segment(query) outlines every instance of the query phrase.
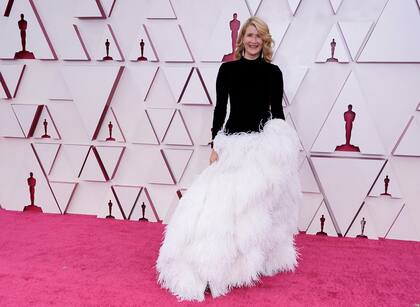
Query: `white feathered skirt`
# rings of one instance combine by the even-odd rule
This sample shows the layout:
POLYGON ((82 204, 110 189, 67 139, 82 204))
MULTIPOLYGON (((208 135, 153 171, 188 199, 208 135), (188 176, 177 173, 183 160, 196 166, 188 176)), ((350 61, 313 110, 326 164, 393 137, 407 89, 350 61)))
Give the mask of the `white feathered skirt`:
POLYGON ((249 286, 255 283, 261 275, 271 276, 281 271, 293 271, 297 264, 297 254, 294 244, 294 236, 297 232, 298 210, 301 198, 300 184, 297 173, 298 155, 298 139, 294 130, 282 119, 270 119, 261 132, 230 135, 219 133, 214 140, 214 147, 219 156, 219 160, 206 168, 196 179, 181 199, 165 231, 165 236, 157 261, 158 283, 182 300, 204 300, 205 289, 208 284, 213 298, 225 294, 233 287, 249 286))

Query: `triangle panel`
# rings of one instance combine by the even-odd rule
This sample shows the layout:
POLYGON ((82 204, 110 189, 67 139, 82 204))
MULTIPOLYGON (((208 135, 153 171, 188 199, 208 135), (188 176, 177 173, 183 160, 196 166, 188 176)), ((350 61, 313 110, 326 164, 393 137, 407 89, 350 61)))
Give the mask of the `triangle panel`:
POLYGON ((360 152, 363 154, 375 154, 382 155, 386 153, 383 144, 373 120, 371 116, 366 102, 354 73, 351 73, 330 112, 311 150, 313 152, 342 152, 343 150, 347 152, 360 152), (347 142, 347 131, 350 131, 350 135, 349 145, 345 145, 347 142), (345 146, 349 147, 346 150, 345 146))
POLYGON ((33 143, 33 147, 36 154, 39 159, 44 170, 46 174, 49 174, 51 170, 53 164, 57 157, 61 144, 45 143, 33 143))
POLYGON ((335 158, 330 158, 312 157, 311 159, 320 182, 323 188, 324 192, 340 231, 344 234, 350 225, 350 223, 362 204, 373 184, 377 176, 384 164, 385 160, 369 159, 335 158))
POLYGON ((337 234, 335 229, 330 215, 324 202, 322 202, 319 208, 315 214, 310 225, 309 226, 306 232, 306 234, 311 234, 315 235, 316 233, 321 231, 321 223, 320 219, 321 219, 323 215, 325 219, 324 224, 323 232, 327 233, 328 236, 337 237, 337 234))
POLYGON ((191 158, 193 151, 192 149, 186 149, 188 150, 180 149, 163 149, 163 153, 176 180, 178 183, 181 179, 191 158))
POLYGON ((420 44, 418 44, 418 40, 413 38, 420 37, 420 20, 418 7, 414 1, 409 1, 389 0, 386 5, 371 35, 357 62, 420 62, 420 44))
POLYGON ((60 208, 62 213, 65 214, 70 203, 73 195, 77 187, 78 183, 74 182, 50 182, 50 185, 56 199, 60 208))
POLYGON ((348 63, 350 61, 346 44, 339 29, 335 23, 331 29, 323 44, 321 49, 317 57, 316 62, 320 63, 327 62, 348 63))
POLYGON ((22 51, 23 49, 18 23, 21 19, 20 15, 24 14, 24 21, 26 21, 26 43, 25 50, 30 53, 32 53, 32 58, 47 60, 56 60, 57 56, 43 25, 35 6, 31 6, 31 1, 14 1, 12 9, 9 17, 0 19, 0 40, 2 43, 0 50, 0 59, 14 59, 18 52, 22 51))
POLYGON ((181 111, 177 111, 174 116, 163 139, 163 144, 174 145, 193 145, 192 141, 187 128, 180 112, 181 111))

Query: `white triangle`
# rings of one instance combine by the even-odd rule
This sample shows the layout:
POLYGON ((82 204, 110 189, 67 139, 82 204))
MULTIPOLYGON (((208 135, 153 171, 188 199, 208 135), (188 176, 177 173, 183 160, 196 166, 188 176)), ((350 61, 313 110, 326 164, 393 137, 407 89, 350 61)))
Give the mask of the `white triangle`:
POLYGON ((137 90, 139 90, 141 94, 141 101, 145 101, 148 94, 151 89, 152 84, 157 76, 160 67, 151 66, 147 66, 135 67, 129 67, 127 70, 126 75, 132 76, 132 80, 134 80, 137 86, 137 90))
POLYGON ((115 89, 116 82, 119 81, 118 77, 122 74, 123 68, 116 66, 65 66, 63 69, 63 75, 73 95, 75 104, 85 125, 86 129, 92 138, 93 138, 103 112, 111 102, 111 99, 115 89))
POLYGON ((418 115, 413 116, 409 124, 408 128, 403 135, 395 150, 393 154, 399 156, 420 156, 420 114, 418 115))
POLYGON ((407 240, 414 241, 420 241, 420 236, 416 229, 415 225, 418 221, 416 220, 411 212, 410 208, 405 205, 396 219, 394 223, 386 236, 387 239, 407 240))
POLYGON ((205 91, 198 72, 196 68, 194 68, 191 76, 186 86, 185 91, 182 96, 180 101, 182 104, 205 105, 211 105, 211 102, 205 91))
POLYGON ((98 141, 105 141, 110 143, 117 142, 125 142, 125 138, 118 121, 113 111, 112 106, 108 111, 104 119, 100 130, 99 131, 97 138, 98 141), (110 138, 110 122, 111 124, 111 137, 115 139, 116 140, 106 140, 110 138))
POLYGON ((389 0, 386 5, 371 35, 357 62, 420 62, 420 45, 417 38, 420 37, 420 21, 419 10, 414 1, 389 0))
POLYGON ((159 58, 161 61, 168 62, 194 62, 180 25, 175 23, 171 23, 149 20, 146 26, 147 31, 150 35, 150 39, 152 40, 159 58))
POLYGON ((357 59, 363 45, 367 38, 367 36, 371 29, 372 29, 373 23, 372 21, 340 21, 339 26, 343 34, 346 43, 348 47, 353 61, 357 59))
POLYGON ((1 161, 0 166, 3 176, 0 182, 1 186, 0 192, 2 205, 5 209, 9 210, 22 211, 25 206, 30 204, 30 195, 27 180, 31 171, 36 181, 35 190, 35 204, 40 207, 44 213, 60 213, 59 209, 49 186, 48 180, 44 174, 40 165, 37 160, 30 143, 26 142, 0 142, 1 151, 0 156, 1 161))
POLYGON ((341 5, 343 0, 330 0, 331 5, 335 15, 336 14, 337 14, 338 11, 341 5))
POLYGON ((211 66, 202 66, 196 69, 198 69, 200 73, 200 74, 203 79, 204 85, 207 90, 209 94, 211 99, 211 103, 214 105, 216 101, 216 86, 215 86, 220 64, 214 64, 211 66))
POLYGON ((323 202, 323 198, 322 194, 316 193, 305 193, 305 191, 302 195, 302 201, 301 206, 299 209, 299 213, 298 226, 299 230, 303 231, 307 231, 310 224, 314 218, 315 213, 317 212, 320 207, 322 202, 323 202))
POLYGON ((164 144, 173 145, 193 145, 192 141, 188 133, 188 131, 180 112, 178 111, 177 111, 172 119, 172 120, 168 129, 162 141, 164 144))
POLYGON ((147 190, 151 197, 153 204, 155 210, 159 218, 165 217, 172 203, 175 194, 178 189, 175 185, 148 185, 147 190))
POLYGON ((246 3, 249 9, 251 15, 254 16, 255 16, 261 4, 262 0, 246 0, 246 3))
POLYGON ((149 117, 152 124, 153 128, 157 135, 159 140, 161 141, 165 135, 171 121, 174 115, 175 110, 173 109, 154 109, 150 108, 146 110, 147 114, 149 117))
POLYGON ((330 112, 319 134, 312 147, 311 151, 316 152, 334 152, 337 146, 341 145, 346 143, 346 123, 342 115, 348 111, 348 104, 352 105, 352 110, 356 115, 351 132, 351 136, 350 143, 355 146, 359 147, 361 153, 366 154, 385 154, 385 150, 373 121, 359 85, 354 73, 351 73, 330 112))
POLYGON ((335 229, 330 215, 328 211, 324 202, 322 202, 319 208, 315 214, 313 219, 306 232, 306 234, 316 234, 316 233, 321 231, 321 224, 320 219, 322 215, 324 215, 325 221, 323 230, 328 236, 337 237, 337 234, 335 229))
MULTIPOLYGON (((133 40, 133 44, 130 52, 130 56, 129 57, 130 61, 137 61, 140 56, 141 58, 141 47, 140 45, 142 39, 144 44, 143 49, 143 57, 147 59, 148 62, 156 62, 160 59, 158 59, 151 41, 150 42, 149 37, 145 29, 144 25, 138 29, 135 39, 134 37, 133 40)), ((141 61, 138 63, 143 63, 147 61, 141 61)))
POLYGON ((320 193, 319 188, 311 168, 307 159, 305 159, 302 164, 299 170, 299 176, 301 184, 301 188, 303 192, 316 193, 320 193))
POLYGON ((143 217, 142 210, 142 205, 144 202, 145 208, 145 213, 144 217, 150 222, 157 222, 159 218, 160 217, 156 217, 157 213, 155 208, 154 208, 153 204, 150 200, 149 195, 147 195, 147 191, 144 187, 139 196, 130 216, 130 220, 139 221, 139 219, 143 217))
POLYGON ((48 43, 49 38, 47 36, 46 32, 44 33, 41 27, 40 22, 36 16, 35 7, 31 6, 29 1, 14 1, 12 9, 9 17, 0 19, 0 40, 2 43, 0 51, 0 59, 14 59, 15 53, 22 50, 21 37, 19 33, 18 21, 21 19, 19 14, 24 13, 24 18, 27 22, 26 39, 26 50, 33 53, 36 59, 51 60, 57 59, 55 53, 50 47, 48 43))
POLYGON ((61 144, 41 143, 34 143, 33 145, 43 167, 44 170, 48 175, 50 172, 53 164, 57 156, 61 144))
POLYGON ((344 234, 367 195, 377 175, 385 162, 384 160, 368 159, 336 158, 328 158, 312 157, 311 159, 325 194, 324 194, 329 203, 331 209, 340 230, 344 234))
POLYGON ((57 58, 61 60, 78 61, 89 61, 90 57, 78 26, 72 17, 75 7, 75 1, 51 1, 46 5, 41 5, 35 4, 37 8, 39 16, 43 19, 44 26, 47 31, 56 52, 57 58))
POLYGON ((132 137, 131 136, 131 141, 134 143, 145 144, 159 144, 159 141, 153 128, 147 113, 145 112, 141 112, 138 119, 138 125, 135 130, 132 137))
MULTIPOLYGON (((163 69, 158 69, 155 76, 154 76, 152 84, 151 84, 145 99, 149 107, 161 107, 166 108, 171 107, 176 108, 177 104, 176 100, 179 98, 174 96, 174 92, 171 88, 171 84, 169 82, 163 69)), ((174 80, 176 82, 180 80, 174 80)))
POLYGON ((164 149, 163 152, 168 162, 170 168, 178 183, 181 179, 191 158, 193 151, 192 149, 185 149, 187 150, 179 149, 164 149))
POLYGON ((125 186, 114 186, 112 187, 118 199, 123 211, 124 212, 127 220, 133 208, 142 189, 141 187, 125 186))
POLYGON ((153 0, 148 7, 147 18, 150 19, 177 19, 177 17, 174 11, 171 3, 170 0, 153 0))
POLYGON ((182 108, 182 114, 187 126, 190 128, 189 131, 193 140, 194 144, 207 145, 211 141, 212 135, 211 136, 212 121, 208 119, 213 117, 213 108, 209 107, 197 106, 187 106, 182 108))
POLYGON ((187 67, 167 67, 165 68, 164 69, 164 73, 169 85, 169 86, 176 101, 179 102, 181 98, 181 95, 187 84, 186 85, 189 75, 190 75, 193 68, 187 67))
POLYGON ((73 97, 66 82, 63 77, 63 75, 61 69, 57 69, 52 80, 48 96, 50 100, 62 100, 69 101, 73 100, 73 97))
POLYGON ((93 55, 94 58, 99 61, 103 61, 103 58, 107 55, 106 50, 106 46, 105 44, 108 39, 109 44, 110 42, 109 49, 109 56, 115 61, 124 61, 124 57, 122 53, 117 40, 116 39, 114 32, 109 24, 105 27, 105 28, 101 39, 100 39, 93 55))
POLYGON ((289 6, 291 10, 293 16, 294 15, 295 15, 299 5, 301 2, 301 0, 288 0, 289 6))
POLYGON ((40 106, 36 105, 13 104, 12 104, 12 107, 14 111, 22 129, 24 132, 26 137, 30 136, 29 135, 30 130, 35 119, 35 116, 40 106))
POLYGON ((285 80, 287 80, 284 85, 284 91, 286 96, 289 103, 290 104, 292 104, 295 96, 299 89, 304 79, 308 72, 308 67, 301 66, 297 67, 296 67, 287 66, 282 68, 283 76, 285 80))
MULTIPOLYGON (((163 219, 163 224, 169 224, 170 221, 172 216, 176 209, 180 199, 176 192, 172 197, 172 199, 169 206, 163 219)), ((184 189, 180 189, 182 190, 177 190, 181 193, 182 193, 186 190, 184 189)))
POLYGON ((115 4, 116 0, 100 0, 101 5, 104 10, 107 17, 111 17, 110 16, 112 12, 113 7, 115 4))
POLYGON ((18 88, 20 82, 24 72, 26 65, 20 64, 16 65, 0 65, 0 74, 6 84, 10 97, 4 96, 0 96, 0 98, 14 98, 16 95, 18 88))
POLYGON ((116 170, 117 172, 117 167, 122 156, 124 151, 125 147, 119 146, 95 146, 95 147, 99 154, 101 160, 110 179, 114 177, 116 170))
POLYGON ((403 197, 399 182, 397 176, 396 176, 391 164, 392 162, 388 161, 378 178, 377 182, 375 184, 369 194, 369 196, 375 197, 388 198, 401 198, 403 197), (385 191, 385 180, 387 175, 389 180, 387 190, 388 195, 384 195, 385 191))
POLYGON ((14 112, 11 104, 7 104, 1 103, 0 106, 0 136, 7 137, 15 137, 24 138, 26 137, 14 112))
POLYGON ((51 182, 50 180, 50 185, 56 199, 60 208, 62 213, 66 213, 66 211, 70 203, 71 199, 72 196, 78 184, 79 183, 65 182, 51 182))
MULTIPOLYGON (((298 133, 297 127, 294 120, 293 119, 292 114, 289 112, 288 114, 286 110, 285 121, 295 130, 299 140, 299 149, 300 153, 301 153, 305 151, 301 140, 298 133)), ((304 153, 303 158, 306 158, 306 154, 304 153)), ((285 108, 284 104, 283 102, 283 108, 285 108)), ((284 100, 282 101, 284 102, 284 100)), ((302 160, 303 162, 303 159, 302 160)))
POLYGON ((341 63, 348 63, 350 60, 348 54, 347 47, 339 29, 335 23, 331 29, 317 57, 316 62, 320 63, 325 62, 332 57, 332 48, 331 44, 334 38, 335 43, 336 43, 334 51, 334 57, 341 63))
POLYGON ((365 235, 370 239, 378 239, 378 235, 373 217, 374 217, 373 212, 371 212, 369 208, 365 205, 364 205, 359 213, 356 217, 346 236, 347 237, 357 237, 357 235, 361 235, 362 233, 362 220, 364 217, 364 230, 363 235, 365 235))
MULTIPOLYGON (((124 218, 122 214, 117 201, 111 189, 110 188, 108 194, 107 192, 107 196, 104 200, 103 203, 101 203, 97 210, 97 217, 100 218, 107 218, 105 217, 109 215, 109 208, 108 204, 110 200, 112 204, 111 211, 111 215, 116 219, 120 220, 124 220, 124 218)), ((114 219, 109 219, 112 220, 114 219)))
POLYGON ((277 22, 272 22, 270 29, 271 34, 273 39, 275 43, 274 50, 273 49, 274 59, 276 56, 277 50, 278 50, 288 29, 290 25, 289 21, 280 22, 276 21, 277 22))
POLYGON ((379 197, 380 198, 372 197, 367 197, 365 201, 365 206, 369 209, 378 236, 383 238, 385 237, 393 222, 404 205, 404 201, 402 199, 398 199, 379 197))
POLYGON ((90 147, 89 145, 69 145, 63 144, 60 148, 54 163, 50 171, 49 178, 54 181, 73 181, 77 179, 87 155, 90 147))
POLYGON ((98 161, 95 155, 92 147, 84 164, 81 173, 79 177, 81 180, 92 181, 96 181, 103 182, 107 181, 103 172, 102 171, 98 161))
POLYGON ((53 139, 57 140, 61 139, 59 134, 56 128, 54 121, 51 117, 49 112, 47 108, 48 107, 44 105, 42 109, 42 112, 40 116, 34 132, 32 137, 36 138, 41 139, 43 135, 45 135, 44 121, 46 123, 47 133, 50 137, 51 138, 43 138, 44 140, 53 139))
POLYGON ((149 179, 149 183, 162 184, 175 184, 175 178, 173 178, 168 168, 168 166, 162 153, 159 149, 153 159, 153 161, 149 162, 153 165, 153 169, 151 174, 150 175, 149 179))

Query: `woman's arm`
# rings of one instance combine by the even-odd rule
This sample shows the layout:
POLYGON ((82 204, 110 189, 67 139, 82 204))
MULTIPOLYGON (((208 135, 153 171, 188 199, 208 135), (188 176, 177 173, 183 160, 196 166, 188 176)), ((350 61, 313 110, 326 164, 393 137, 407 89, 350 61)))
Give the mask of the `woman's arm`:
POLYGON ((212 134, 212 139, 214 139, 217 134, 222 127, 224 123, 226 115, 227 110, 228 92, 228 73, 226 67, 224 63, 220 66, 216 82, 216 105, 214 109, 213 119, 212 134))
POLYGON ((272 118, 276 118, 285 119, 284 113, 283 110, 282 101, 284 89, 283 88, 283 78, 282 73, 278 66, 274 64, 274 70, 272 84, 272 92, 271 99, 270 104, 271 102, 271 108, 272 118))

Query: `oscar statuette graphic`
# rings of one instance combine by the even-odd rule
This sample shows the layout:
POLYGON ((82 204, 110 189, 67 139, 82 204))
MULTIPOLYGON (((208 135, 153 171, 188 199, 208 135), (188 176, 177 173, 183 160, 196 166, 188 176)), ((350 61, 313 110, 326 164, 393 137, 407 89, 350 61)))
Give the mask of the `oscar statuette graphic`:
POLYGON ((20 14, 21 19, 18 22, 18 28, 19 26, 21 40, 22 50, 15 53, 14 59, 35 59, 35 57, 33 53, 29 51, 26 50, 26 31, 28 26, 28 22, 24 19, 24 14, 20 14))
POLYGON ((148 58, 144 57, 144 48, 145 44, 143 40, 144 39, 141 39, 140 44, 140 53, 141 51, 140 57, 137 58, 137 61, 147 61, 147 59, 148 58))
POLYGON ((315 234, 318 235, 322 235, 327 236, 327 234, 328 233, 324 232, 325 219, 326 220, 323 214, 320 219, 321 229, 320 231, 315 234))
POLYGON ((147 217, 146 219, 145 216, 145 210, 146 206, 144 202, 143 201, 141 206, 142 210, 142 217, 138 220, 141 221, 148 221, 147 217))
POLYGON ((338 59, 334 57, 334 56, 336 45, 336 44, 334 37, 330 43, 331 49, 331 57, 326 60, 328 62, 338 62, 338 59))
POLYGON ((108 203, 109 215, 105 217, 108 219, 109 217, 109 219, 113 219, 116 217, 112 216, 112 207, 113 205, 110 199, 108 203))
POLYGON ((109 135, 108 139, 107 137, 106 140, 107 141, 115 141, 115 138, 112 137, 112 133, 113 125, 111 121, 110 121, 108 125, 109 135))
POLYGON ((33 174, 34 173, 30 172, 30 176, 31 177, 27 178, 27 183, 29 187, 30 199, 30 205, 25 206, 23 210, 24 211, 38 212, 42 212, 42 210, 40 207, 35 205, 35 192, 36 180, 33 176, 33 174))
POLYGON ((356 152, 360 152, 360 150, 358 146, 353 145, 350 143, 354 119, 355 121, 356 113, 352 110, 352 106, 350 103, 348 106, 348 110, 344 113, 345 129, 345 135, 346 143, 341 145, 336 146, 335 151, 345 151, 356 152))
POLYGON ((231 44, 232 48, 231 53, 225 54, 222 59, 222 62, 227 62, 232 61, 235 59, 235 55, 236 43, 238 35, 238 32, 240 28, 240 22, 237 18, 237 13, 233 13, 233 18, 229 23, 230 28, 231 32, 231 44))
POLYGON ((392 196, 389 192, 388 194, 388 189, 390 181, 389 177, 388 176, 387 174, 384 180, 384 189, 385 189, 384 193, 382 193, 379 195, 386 196, 392 197, 392 196))
POLYGON ((105 43, 106 51, 106 56, 102 58, 104 59, 101 59, 105 61, 109 60, 113 60, 113 59, 110 55, 109 57, 109 53, 110 43, 108 39, 107 38, 105 43))
POLYGON ((40 137, 43 138, 50 138, 50 137, 47 132, 48 124, 47 120, 45 118, 43 122, 44 130, 44 134, 40 137))
POLYGON ((360 222, 361 226, 361 234, 360 234, 355 237, 360 238, 368 238, 365 234, 364 236, 364 232, 366 223, 365 217, 364 219, 364 216, 360 222))

